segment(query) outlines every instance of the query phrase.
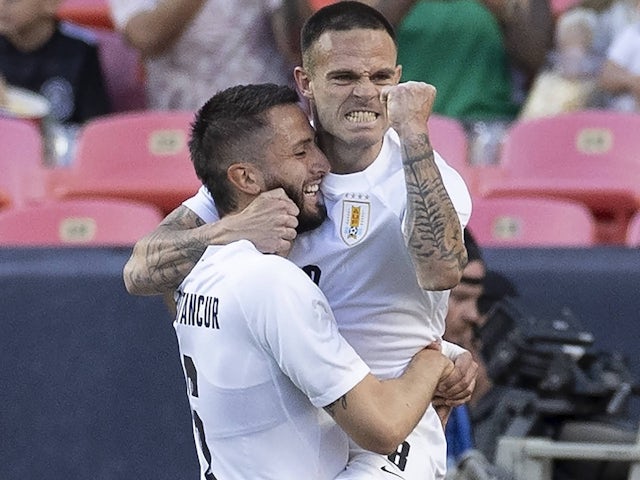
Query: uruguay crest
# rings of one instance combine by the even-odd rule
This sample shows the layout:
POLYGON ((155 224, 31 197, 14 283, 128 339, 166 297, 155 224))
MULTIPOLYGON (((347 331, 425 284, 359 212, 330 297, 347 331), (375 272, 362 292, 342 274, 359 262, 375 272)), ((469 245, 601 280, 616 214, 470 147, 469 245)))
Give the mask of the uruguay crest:
POLYGON ((350 200, 344 199, 342 205, 343 205, 342 218, 340 232, 342 240, 349 246, 353 245, 362 240, 368 231, 370 217, 370 203, 365 201, 350 200))

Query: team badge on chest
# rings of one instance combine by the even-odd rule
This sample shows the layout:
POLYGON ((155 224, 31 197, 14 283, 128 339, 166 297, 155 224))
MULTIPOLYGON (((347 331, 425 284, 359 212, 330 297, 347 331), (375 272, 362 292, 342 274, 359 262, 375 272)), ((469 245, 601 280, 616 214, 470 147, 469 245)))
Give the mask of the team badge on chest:
POLYGON ((369 228, 370 212, 370 205, 367 194, 347 194, 342 202, 342 218, 340 232, 342 240, 349 246, 356 244, 364 238, 369 228))

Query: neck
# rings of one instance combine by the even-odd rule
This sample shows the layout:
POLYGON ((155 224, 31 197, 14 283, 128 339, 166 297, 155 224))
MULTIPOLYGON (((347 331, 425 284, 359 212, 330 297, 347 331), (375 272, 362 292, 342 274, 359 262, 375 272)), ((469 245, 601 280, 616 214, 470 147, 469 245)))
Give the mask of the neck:
POLYGON ((326 133, 318 133, 318 143, 321 149, 328 159, 331 165, 331 173, 336 174, 349 174, 363 171, 373 163, 381 151, 383 139, 373 145, 348 143, 326 133))
POLYGON ((29 26, 29 28, 21 31, 17 31, 6 36, 12 44, 19 50, 25 52, 35 51, 43 45, 50 39, 54 32, 56 27, 56 19, 44 18, 39 21, 29 26))

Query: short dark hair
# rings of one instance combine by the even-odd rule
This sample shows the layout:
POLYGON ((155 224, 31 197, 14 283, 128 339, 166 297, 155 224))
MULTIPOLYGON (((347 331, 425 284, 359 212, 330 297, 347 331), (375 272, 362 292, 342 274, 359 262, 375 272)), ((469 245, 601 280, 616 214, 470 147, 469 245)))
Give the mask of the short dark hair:
POLYGON ((189 142, 190 155, 197 175, 210 192, 221 215, 228 213, 237 207, 234 191, 227 177, 227 170, 232 164, 243 161, 255 161, 261 152, 256 142, 256 135, 268 126, 265 115, 268 110, 279 105, 298 104, 299 98, 295 90, 289 87, 272 84, 252 84, 235 86, 218 92, 204 104, 196 114, 195 119, 191 126, 191 136, 189 142))
POLYGON ((347 31, 358 29, 385 30, 396 44, 396 35, 393 27, 383 14, 374 8, 357 1, 340 1, 324 7, 315 12, 303 25, 301 33, 301 50, 304 62, 309 66, 310 60, 307 54, 309 50, 322 34, 328 31, 347 31))

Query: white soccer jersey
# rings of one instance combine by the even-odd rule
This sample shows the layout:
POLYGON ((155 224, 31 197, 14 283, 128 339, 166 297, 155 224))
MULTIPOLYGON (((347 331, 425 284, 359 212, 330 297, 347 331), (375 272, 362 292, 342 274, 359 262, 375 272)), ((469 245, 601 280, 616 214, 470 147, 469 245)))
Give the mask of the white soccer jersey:
POLYGON ((174 323, 194 422, 194 432, 203 479, 216 478, 228 480, 253 478, 298 480, 302 478, 332 479, 343 470, 347 462, 348 442, 346 435, 321 408, 341 397, 365 377, 370 370, 345 340, 340 336, 325 297, 303 272, 286 259, 273 255, 262 255, 249 241, 240 241, 226 246, 211 246, 180 286, 177 293, 178 307, 174 323))
MULTIPOLYGON (((328 211, 328 219, 317 229, 298 236, 289 258, 305 270, 319 286, 329 301, 341 332, 378 378, 394 378, 400 375, 415 353, 432 341, 441 339, 448 306, 448 291, 424 291, 419 287, 402 232, 402 221, 406 206, 406 187, 399 139, 395 131, 388 130, 381 151, 373 163, 364 171, 347 175, 327 174, 321 185, 328 211)), ((400 447, 397 462, 405 467, 405 479, 442 478, 446 468, 446 444, 443 429, 434 409, 430 408, 406 445, 400 447), (403 464, 407 458, 416 460, 403 464)), ((458 214, 462 227, 466 226, 471 213, 471 197, 461 176, 435 152, 435 158, 446 189, 458 214)), ((205 188, 184 204, 207 222, 217 220, 214 204, 205 188)))

